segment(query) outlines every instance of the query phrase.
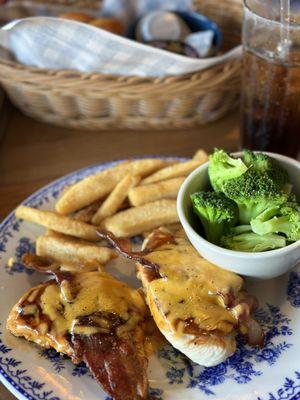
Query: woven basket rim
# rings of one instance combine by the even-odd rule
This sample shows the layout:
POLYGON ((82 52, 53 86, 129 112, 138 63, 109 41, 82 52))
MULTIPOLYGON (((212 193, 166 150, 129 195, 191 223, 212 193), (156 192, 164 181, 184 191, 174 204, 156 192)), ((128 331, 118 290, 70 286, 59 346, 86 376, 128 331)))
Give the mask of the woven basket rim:
MULTIPOLYGON (((58 69, 41 67, 23 64, 17 61, 12 60, 0 59, 0 64, 6 65, 18 71, 24 70, 31 74, 42 75, 46 75, 49 77, 74 78, 87 79, 92 78, 96 80, 98 78, 109 80, 113 80, 119 82, 126 83, 152 83, 177 82, 182 80, 196 78, 202 73, 211 69, 219 68, 227 64, 233 64, 240 61, 239 57, 226 59, 198 71, 175 75, 165 75, 161 77, 144 76, 134 75, 120 75, 97 72, 86 72, 74 69, 58 69)), ((239 47, 239 45, 233 48, 233 49, 239 47)))
POLYGON ((9 84, 13 81, 16 85, 20 84, 32 92, 46 93, 50 90, 54 94, 61 94, 74 96, 87 95, 91 98, 105 98, 109 96, 113 96, 122 97, 130 99, 139 98, 142 94, 144 98, 150 99, 151 98, 169 99, 171 95, 175 96, 189 92, 191 88, 197 92, 197 96, 211 91, 213 86, 215 89, 221 83, 224 89, 233 82, 232 78, 240 73, 241 59, 234 59, 229 62, 216 65, 214 69, 210 68, 193 74, 166 77, 160 78, 138 77, 111 76, 107 75, 88 73, 81 73, 77 71, 66 70, 45 70, 34 67, 33 70, 26 68, 21 65, 9 62, 0 75, 0 81, 9 84), (228 78, 232 79, 230 84, 228 78))

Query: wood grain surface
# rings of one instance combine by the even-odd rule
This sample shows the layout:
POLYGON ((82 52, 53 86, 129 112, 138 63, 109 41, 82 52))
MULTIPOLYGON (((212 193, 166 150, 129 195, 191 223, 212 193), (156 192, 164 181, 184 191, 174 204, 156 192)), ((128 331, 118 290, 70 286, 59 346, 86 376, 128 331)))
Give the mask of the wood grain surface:
MULTIPOLYGON (((197 148, 201 147, 210 152, 215 147, 221 147, 232 151, 238 149, 238 114, 234 113, 215 123, 188 130, 166 131, 102 131, 98 132, 76 131, 48 125, 33 120, 7 105, 0 113, 0 221, 22 201, 33 192, 55 179, 65 174, 89 165, 106 161, 142 155, 164 155, 191 156, 197 148)), ((0 383, 0 400, 11 400, 16 399, 0 383)))

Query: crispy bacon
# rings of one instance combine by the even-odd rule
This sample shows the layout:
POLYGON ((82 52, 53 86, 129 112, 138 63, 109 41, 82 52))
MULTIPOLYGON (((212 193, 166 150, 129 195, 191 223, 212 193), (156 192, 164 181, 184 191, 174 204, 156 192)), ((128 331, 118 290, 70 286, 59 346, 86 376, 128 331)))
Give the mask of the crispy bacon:
POLYGON ((165 244, 176 244, 176 242, 173 234, 167 230, 165 229, 160 228, 156 229, 148 236, 144 242, 143 248, 143 252, 144 252, 148 253, 153 251, 159 247, 165 244))
POLYGON ((25 253, 22 257, 22 261, 25 267, 29 269, 33 269, 41 273, 48 275, 53 275, 60 286, 63 281, 71 281, 73 276, 70 272, 63 272, 59 270, 60 265, 50 258, 46 257, 39 256, 35 254, 31 253, 25 253))
POLYGON ((78 335, 76 334, 72 336, 75 352, 79 358, 82 358, 98 381, 103 387, 106 392, 115 400, 139 400, 148 398, 148 384, 146 372, 147 362, 146 358, 139 354, 136 343, 132 337, 127 339, 118 337, 115 335, 104 335, 99 333, 90 335, 78 335))
POLYGON ((33 269, 42 273, 48 274, 52 274, 52 272, 58 269, 59 269, 59 264, 55 263, 53 259, 46 257, 39 256, 35 254, 31 253, 25 253, 22 257, 22 261, 25 267, 29 269, 33 269))
POLYGON ((96 231, 100 238, 105 239, 123 256, 132 260, 139 263, 150 270, 151 270, 151 280, 160 278, 161 276, 159 273, 159 265, 148 260, 143 257, 150 251, 136 252, 132 251, 132 246, 130 241, 126 238, 116 238, 110 231, 104 231, 98 230, 96 231))

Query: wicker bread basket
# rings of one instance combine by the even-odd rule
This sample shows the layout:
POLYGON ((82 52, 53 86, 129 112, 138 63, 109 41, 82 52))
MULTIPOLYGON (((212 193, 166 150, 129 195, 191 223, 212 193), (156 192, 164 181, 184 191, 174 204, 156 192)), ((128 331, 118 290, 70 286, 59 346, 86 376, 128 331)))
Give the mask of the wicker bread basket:
MULTIPOLYGON (((39 120, 63 126, 95 130, 115 128, 148 129, 169 129, 189 127, 210 122, 218 119, 237 105, 239 98, 241 60, 232 60, 197 73, 182 76, 159 78, 121 77, 104 74, 62 70, 52 70, 29 67, 13 62, 0 60, 0 81, 13 103, 25 113, 39 120)), ((211 18, 219 25, 223 33, 225 41, 224 50, 229 49, 239 44, 242 18, 242 0, 194 0, 195 9, 211 18)), ((85 5, 95 6, 96 1, 80 0, 85 5)), ((61 0, 55 0, 61 4, 61 0)), ((75 3, 69 0, 68 3, 75 3)))

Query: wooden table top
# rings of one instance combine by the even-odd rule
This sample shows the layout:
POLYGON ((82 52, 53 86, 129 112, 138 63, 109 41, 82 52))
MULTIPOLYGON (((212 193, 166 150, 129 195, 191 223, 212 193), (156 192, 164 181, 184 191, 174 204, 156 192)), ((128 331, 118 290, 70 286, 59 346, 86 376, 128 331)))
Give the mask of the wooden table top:
MULTIPOLYGON (((11 107, 6 107, 5 114, 0 112, 0 221, 23 200, 36 190, 57 178, 65 174, 89 165, 115 159, 146 155, 166 155, 191 156, 200 147, 210 152, 215 147, 220 147, 232 151, 238 149, 238 116, 236 112, 215 123, 192 129, 169 131, 93 131, 89 132, 80 130, 76 131, 44 124, 33 120, 11 107)), ((11 400, 16 399, 0 383, 0 400, 11 400)))

